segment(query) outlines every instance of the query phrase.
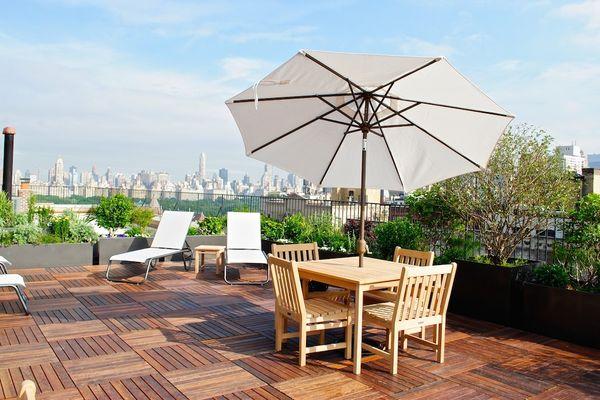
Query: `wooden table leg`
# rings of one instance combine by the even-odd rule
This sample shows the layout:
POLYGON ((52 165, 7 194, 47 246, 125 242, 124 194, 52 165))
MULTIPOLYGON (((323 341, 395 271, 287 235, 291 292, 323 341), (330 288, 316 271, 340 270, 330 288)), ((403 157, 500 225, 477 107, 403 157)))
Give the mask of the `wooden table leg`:
POLYGON ((223 268, 224 260, 224 252, 221 251, 216 254, 215 262, 216 268, 215 267, 216 273, 216 275, 219 275, 223 268))
POLYGON ((301 282, 302 286, 302 290, 304 298, 306 299, 308 298, 309 288, 309 280, 305 279, 302 279, 301 282))
POLYGON ((355 291, 355 306, 354 329, 354 373, 357 375, 361 373, 362 344, 362 320, 363 298, 363 291, 361 286, 357 284, 355 291))
POLYGON ((199 254, 200 253, 199 251, 195 251, 195 255, 194 259, 195 263, 195 274, 197 275, 199 272, 199 267, 200 263, 199 254))

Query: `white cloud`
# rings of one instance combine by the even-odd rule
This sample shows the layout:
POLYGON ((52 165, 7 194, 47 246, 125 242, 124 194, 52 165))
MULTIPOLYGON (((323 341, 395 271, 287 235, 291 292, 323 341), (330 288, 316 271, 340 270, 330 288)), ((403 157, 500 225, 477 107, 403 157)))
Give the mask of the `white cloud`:
POLYGON ((221 60, 221 65, 224 72, 223 80, 237 80, 242 79, 250 81, 257 81, 271 69, 272 64, 260 59, 237 57, 232 57, 221 60))
POLYGON ((500 62, 495 65, 496 68, 502 71, 508 71, 512 72, 517 71, 523 68, 524 64, 523 61, 516 59, 508 59, 500 62))
POLYGON ((579 31, 573 34, 570 38, 572 42, 583 47, 589 47, 598 50, 600 47, 600 0, 586 0, 581 2, 565 4, 553 12, 560 17, 578 21, 583 23, 583 28, 579 31))
POLYGON ((60 152, 66 161, 87 169, 94 163, 125 171, 146 168, 159 168, 180 174, 194 168, 196 154, 204 150, 233 169, 245 169, 250 164, 244 159, 241 139, 223 101, 250 84, 255 72, 268 64, 259 60, 229 59, 222 62, 223 71, 215 80, 201 76, 140 67, 120 60, 127 60, 127 56, 93 44, 80 42, 34 45, 12 39, 3 40, 0 45, 3 61, 0 65, 0 86, 5 94, 0 97, 0 122, 1 126, 12 125, 17 127, 17 168, 47 168, 60 152))

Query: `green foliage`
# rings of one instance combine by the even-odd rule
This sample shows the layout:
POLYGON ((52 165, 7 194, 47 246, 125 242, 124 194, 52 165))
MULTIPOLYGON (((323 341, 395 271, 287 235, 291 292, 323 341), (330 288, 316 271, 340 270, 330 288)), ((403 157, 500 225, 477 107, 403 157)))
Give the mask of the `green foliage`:
POLYGON ((101 198, 100 203, 94 210, 93 212, 99 226, 108 229, 111 235, 113 235, 115 230, 117 229, 126 227, 131 222, 134 206, 132 199, 129 198, 122 194, 117 194, 107 198, 101 198))
POLYGON ((9 200, 5 192, 1 191, 0 194, 0 226, 5 227, 11 227, 14 223, 14 216, 15 216, 13 204, 11 200, 9 200))
POLYGON ((49 226, 49 231, 57 237, 58 237, 61 242, 65 242, 69 241, 70 229, 70 219, 65 215, 59 217, 53 218, 49 226))
MULTIPOLYGON (((356 238, 360 237, 360 219, 348 219, 344 225, 344 231, 347 237, 356 238)), ((371 247, 374 245, 376 239, 374 230, 377 223, 373 221, 365 221, 364 230, 364 236, 368 246, 371 247)))
POLYGON ((283 220, 284 234, 285 238, 289 240, 293 243, 303 243, 310 242, 311 232, 310 234, 311 228, 308 222, 304 216, 300 213, 296 213, 296 214, 288 216, 283 220))
POLYGON ((408 218, 404 217, 380 224, 375 228, 376 242, 373 250, 376 256, 380 258, 391 260, 396 246, 400 246, 404 248, 422 250, 427 248, 425 235, 421 226, 417 223, 408 218))
POLYGON ((543 229, 547 224, 549 218, 554 218, 561 213, 571 209, 579 191, 571 173, 563 168, 562 156, 554 149, 551 136, 545 132, 525 125, 508 128, 496 146, 485 170, 451 179, 442 183, 441 193, 449 202, 458 215, 479 229, 479 239, 494 264, 505 264, 519 244, 533 232, 543 229))
POLYGON ((130 227, 128 232, 135 233, 138 233, 131 235, 127 233, 128 236, 140 236, 146 233, 147 228, 151 223, 154 216, 154 212, 151 208, 145 207, 134 207, 131 217, 131 222, 132 226, 130 227))
POLYGON ((36 207, 35 212, 36 216, 37 214, 38 222, 39 226, 43 229, 48 229, 51 222, 53 218, 54 211, 49 207, 36 207))
MULTIPOLYGON (((52 218, 52 219, 48 226, 48 234, 57 238, 60 242, 77 243, 91 243, 97 241, 98 237, 92 226, 89 225, 86 220, 79 218, 76 213, 70 210, 66 210, 62 216, 52 218)), ((49 236, 45 239, 51 240, 49 236)))
POLYGON ((477 250, 480 248, 480 243, 476 241, 473 234, 466 234, 466 233, 461 236, 460 234, 446 238, 441 246, 440 254, 435 259, 435 264, 446 264, 460 260, 468 260, 474 258, 477 250))
POLYGON ((274 241, 279 241, 285 238, 285 233, 284 224, 281 222, 264 215, 261 215, 261 230, 263 238, 267 240, 274 241))
POLYGON ((27 218, 29 223, 33 223, 35 219, 36 211, 36 199, 35 195, 31 194, 27 202, 27 218))
POLYGON ((197 224, 198 228, 197 235, 219 235, 223 234, 225 229, 226 223, 226 216, 218 216, 210 217, 206 217, 197 224))
POLYGON ((533 270, 533 281, 540 284, 553 287, 561 288, 565 288, 569 285, 570 279, 569 275, 565 268, 561 265, 557 264, 544 264, 537 267, 533 270))
POLYGON ((16 244, 20 245, 27 244, 39 244, 43 233, 42 229, 36 224, 28 223, 25 215, 25 222, 17 224, 11 229, 12 239, 12 244, 16 244))
POLYGON ((554 249, 554 262, 562 266, 570 278, 572 285, 587 290, 600 290, 600 194, 589 194, 579 201, 575 209, 570 213, 571 223, 567 226, 563 243, 556 245, 554 249))
MULTIPOLYGON (((143 236, 143 232, 141 228, 138 226, 135 225, 130 227, 125 231, 125 235, 129 237, 136 237, 143 236)), ((188 235, 192 235, 195 233, 190 234, 188 230, 188 235)))

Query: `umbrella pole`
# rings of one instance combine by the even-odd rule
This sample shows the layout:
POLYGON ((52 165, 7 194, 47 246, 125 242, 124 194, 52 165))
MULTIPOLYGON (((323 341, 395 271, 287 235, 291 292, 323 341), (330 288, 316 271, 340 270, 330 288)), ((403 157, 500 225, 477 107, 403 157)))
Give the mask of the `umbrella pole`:
POLYGON ((366 187, 366 168, 367 146, 367 138, 368 130, 363 130, 362 156, 361 175, 360 215, 360 230, 359 239, 357 243, 357 250, 359 257, 359 267, 363 268, 363 259, 366 252, 365 229, 365 209, 366 187))

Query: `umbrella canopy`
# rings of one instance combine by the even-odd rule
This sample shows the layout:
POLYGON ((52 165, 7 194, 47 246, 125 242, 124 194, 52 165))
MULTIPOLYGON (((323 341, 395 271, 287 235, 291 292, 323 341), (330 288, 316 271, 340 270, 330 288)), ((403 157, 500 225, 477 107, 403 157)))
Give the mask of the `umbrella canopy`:
MULTIPOLYGON (((452 177, 484 168, 496 143, 513 116, 493 101, 463 76, 444 57, 409 57, 308 51, 301 51, 253 86, 230 99, 226 103, 242 135, 247 155, 296 174, 312 182, 328 187, 361 188, 363 208, 365 188, 387 189, 409 191, 452 177)), ((361 225, 364 225, 364 210, 361 214, 361 225)))

